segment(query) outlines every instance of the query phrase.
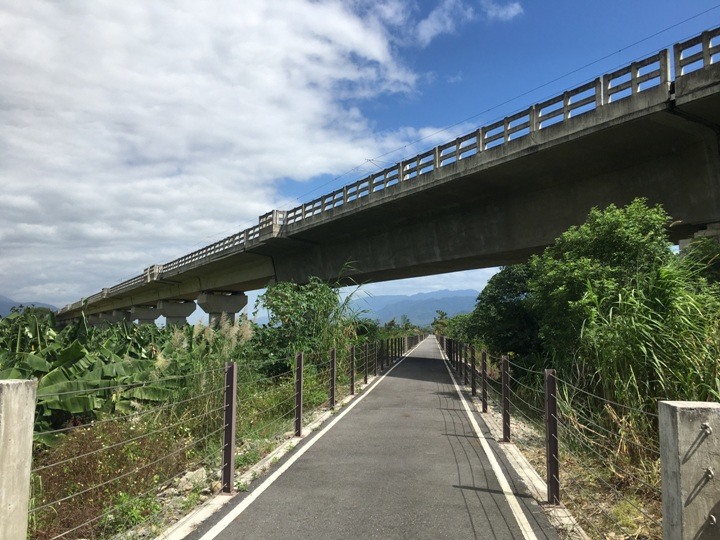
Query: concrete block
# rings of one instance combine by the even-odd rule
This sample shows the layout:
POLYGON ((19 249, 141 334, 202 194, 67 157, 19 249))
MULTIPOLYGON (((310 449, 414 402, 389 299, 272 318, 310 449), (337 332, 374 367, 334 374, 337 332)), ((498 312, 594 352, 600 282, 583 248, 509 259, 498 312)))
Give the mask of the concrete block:
POLYGON ((156 319, 160 316, 160 312, 156 308, 152 306, 133 306, 130 311, 131 315, 130 316, 132 320, 137 320, 139 324, 154 324, 156 319))
POLYGON ((717 476, 720 472, 720 403, 662 401, 659 405, 659 420, 663 509, 663 540, 708 540, 720 538, 720 480, 717 476))
POLYGON ((33 432, 37 381, 15 380, 0 380, 0 540, 16 540, 26 538, 28 519, 27 515, 29 502, 33 432))
POLYGON ((237 293, 227 294, 207 292, 203 292, 198 296, 197 303, 205 312, 209 314, 209 320, 210 326, 215 327, 219 325, 222 315, 225 314, 229 321, 233 324, 236 312, 237 313, 247 305, 248 299, 244 293, 237 293))
POLYGON ((166 326, 184 326, 186 323, 186 318, 192 314, 196 309, 197 307, 194 301, 186 301, 186 302, 167 300, 162 300, 158 302, 157 309, 159 313, 166 317, 166 326))

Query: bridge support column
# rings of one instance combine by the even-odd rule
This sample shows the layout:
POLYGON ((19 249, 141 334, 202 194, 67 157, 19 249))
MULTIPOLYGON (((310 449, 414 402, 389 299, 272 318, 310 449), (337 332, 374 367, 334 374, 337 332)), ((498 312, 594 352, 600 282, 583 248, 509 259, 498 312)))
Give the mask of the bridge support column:
POLYGON ((696 232, 693 236, 693 238, 685 239, 679 241, 679 247, 681 251, 685 249, 693 240, 704 237, 713 239, 720 244, 720 223, 711 223, 706 225, 706 229, 696 232))
POLYGON ((155 324, 155 321, 160 314, 158 310, 153 306, 133 306, 130 311, 131 320, 137 320, 139 324, 155 324))
POLYGON ((205 312, 209 314, 209 323, 211 327, 217 327, 220 323, 223 314, 225 314, 230 323, 234 323, 236 313, 242 309, 247 305, 248 299, 244 293, 232 293, 228 294, 224 293, 203 292, 198 296, 197 303, 205 312))
POLYGON ((102 322, 100 316, 100 314, 90 314, 89 316, 88 314, 86 319, 89 326, 94 327, 101 326, 102 322))
POLYGON ((114 310, 111 312, 106 312, 99 315, 100 322, 105 325, 122 322, 123 321, 129 321, 130 312, 119 310, 114 310))
POLYGON ((172 326, 183 327, 187 323, 186 318, 192 314, 196 309, 196 304, 192 301, 182 301, 162 300, 157 303, 157 311, 166 318, 166 326, 172 326))

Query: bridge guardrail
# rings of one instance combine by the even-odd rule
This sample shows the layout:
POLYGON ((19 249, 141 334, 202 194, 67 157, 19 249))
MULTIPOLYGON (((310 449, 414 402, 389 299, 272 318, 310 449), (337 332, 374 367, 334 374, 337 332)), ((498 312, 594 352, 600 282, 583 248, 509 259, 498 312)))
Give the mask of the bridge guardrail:
MULTIPOLYGON (((493 148, 499 147, 555 125, 567 122, 584 114, 616 103, 626 98, 639 95, 653 88, 665 85, 669 99, 672 77, 668 48, 659 52, 518 112, 378 172, 282 213, 282 226, 294 225, 362 199, 366 199, 391 187, 493 148)), ((259 218, 259 224, 162 265, 163 273, 176 274, 216 257, 221 257, 241 250, 251 243, 260 239, 260 230, 276 212, 271 212, 259 218)), ((720 26, 672 46, 675 78, 708 67, 715 62, 720 54, 720 26)), ((145 283, 141 274, 107 289, 111 295, 122 294, 145 283)), ((86 298, 89 305, 103 298, 100 293, 86 298)), ((60 309, 58 314, 78 309, 76 303, 60 309)))
POLYGON ((717 57, 720 53, 720 28, 704 31, 699 35, 685 41, 675 44, 673 48, 675 76, 681 76, 693 71, 708 67, 719 59, 717 57))

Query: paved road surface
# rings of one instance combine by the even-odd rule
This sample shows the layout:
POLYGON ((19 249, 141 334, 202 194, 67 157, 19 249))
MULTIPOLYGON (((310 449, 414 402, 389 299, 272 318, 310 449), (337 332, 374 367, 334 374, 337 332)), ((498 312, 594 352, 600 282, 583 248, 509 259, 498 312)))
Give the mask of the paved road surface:
MULTIPOLYGON (((375 386, 363 393, 361 401, 319 439, 313 434, 296 449, 295 453, 309 442, 312 446, 300 457, 223 530, 206 533, 222 516, 222 512, 201 526, 190 538, 207 540, 296 538, 307 539, 365 538, 372 539, 457 539, 470 538, 493 539, 558 539, 542 511, 514 476, 509 476, 506 485, 514 495, 503 490, 447 371, 436 341, 432 336, 420 344, 411 355, 398 364, 375 386), (524 516, 526 532, 521 527, 515 514, 524 516)), ((504 458, 480 420, 488 447, 507 476, 504 458)), ((250 493, 237 497, 230 506, 240 504, 263 484, 262 478, 254 483, 250 493)))

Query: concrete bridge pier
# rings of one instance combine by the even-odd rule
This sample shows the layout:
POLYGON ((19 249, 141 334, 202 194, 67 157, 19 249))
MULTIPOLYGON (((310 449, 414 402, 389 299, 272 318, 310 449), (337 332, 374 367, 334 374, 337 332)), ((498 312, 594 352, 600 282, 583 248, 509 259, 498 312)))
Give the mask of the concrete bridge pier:
POLYGON ((133 306, 130 311, 131 320, 137 320, 139 324, 155 324, 155 321, 160 314, 158 310, 153 306, 133 306))
POLYGON ((191 315, 196 309, 196 305, 194 301, 160 300, 157 305, 157 311, 166 318, 166 326, 184 327, 187 323, 187 317, 191 315))
POLYGON ((104 326, 125 321, 129 321, 130 314, 128 311, 120 310, 112 310, 114 311, 101 313, 99 317, 100 323, 104 326))
POLYGON ((235 319, 235 314, 247 305, 248 299, 245 293, 202 292, 198 297, 197 303, 205 312, 209 314, 209 325, 216 328, 220 323, 222 315, 225 314, 230 323, 234 323, 235 319))
POLYGON ((685 239, 679 240, 679 247, 681 251, 685 249, 692 241, 698 238, 704 237, 713 239, 720 244, 720 223, 708 223, 705 229, 700 230, 695 233, 692 238, 685 239))

